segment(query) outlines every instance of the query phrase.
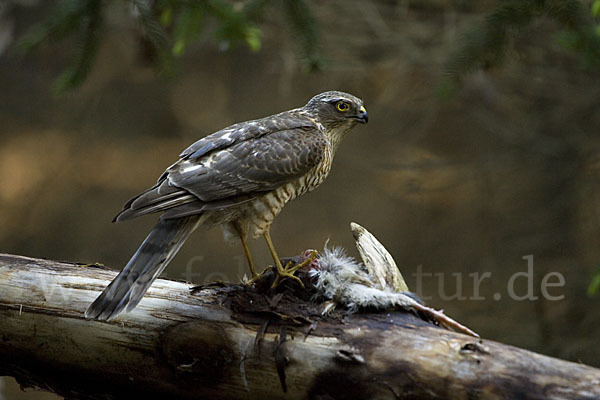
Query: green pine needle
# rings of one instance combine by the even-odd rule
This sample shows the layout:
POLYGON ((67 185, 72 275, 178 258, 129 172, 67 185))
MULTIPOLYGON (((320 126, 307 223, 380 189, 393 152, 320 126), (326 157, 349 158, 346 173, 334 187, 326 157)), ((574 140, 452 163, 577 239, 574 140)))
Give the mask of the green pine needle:
MULTIPOLYGON (((462 80, 466 75, 475 70, 499 65, 503 62, 510 44, 518 39, 521 32, 532 24, 535 19, 545 16, 555 20, 563 31, 560 35, 556 36, 561 44, 572 51, 578 53, 587 67, 600 68, 600 39, 595 27, 578 0, 537 0, 533 1, 513 0, 506 0, 493 12, 486 18, 484 22, 461 40, 462 46, 449 59, 446 65, 446 76, 441 85, 440 93, 445 96, 452 90, 459 87, 462 80)), ((591 12, 600 12, 600 0, 596 0, 591 12)))
MULTIPOLYGON (((263 16, 269 7, 274 7, 282 3, 271 0, 249 0, 240 3, 223 0, 186 1, 180 0, 157 0, 153 2, 142 0, 131 0, 144 40, 151 50, 151 60, 156 67, 158 75, 173 76, 176 71, 176 58, 182 56, 191 43, 200 39, 208 17, 216 20, 215 42, 228 49, 238 44, 245 44, 253 53, 262 49, 262 32, 260 25, 263 21, 263 16)), ((78 44, 72 54, 70 63, 57 79, 54 85, 54 91, 60 94, 80 86, 86 79, 95 59, 101 40, 103 10, 111 5, 111 0, 61 0, 56 5, 48 18, 35 26, 20 42, 19 47, 26 52, 46 42, 73 38, 78 44)), ((319 37, 317 23, 311 9, 305 0, 285 0, 283 10, 292 28, 292 34, 299 44, 300 50, 310 70, 321 68, 321 60, 318 50, 319 37)))
POLYGON ((595 295, 600 292, 600 269, 593 278, 588 287, 587 292, 589 296, 591 296, 595 295))

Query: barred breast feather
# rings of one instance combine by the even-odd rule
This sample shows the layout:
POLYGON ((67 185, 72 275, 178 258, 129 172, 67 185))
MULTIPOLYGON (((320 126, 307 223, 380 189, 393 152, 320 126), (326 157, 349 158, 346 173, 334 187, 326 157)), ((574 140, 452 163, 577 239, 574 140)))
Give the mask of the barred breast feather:
POLYGON ((287 183, 264 195, 255 199, 242 207, 240 211, 241 216, 249 225, 249 231, 255 238, 263 234, 268 230, 275 217, 280 213, 285 204, 297 197, 314 189, 320 185, 326 178, 331 168, 333 156, 331 147, 329 144, 324 152, 324 156, 320 163, 304 175, 291 182, 287 183))

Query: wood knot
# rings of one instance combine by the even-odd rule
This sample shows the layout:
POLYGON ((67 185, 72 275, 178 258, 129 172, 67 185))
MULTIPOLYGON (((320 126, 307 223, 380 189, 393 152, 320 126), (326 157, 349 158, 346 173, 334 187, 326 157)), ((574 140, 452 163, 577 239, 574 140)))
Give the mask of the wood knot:
POLYGON ((336 351, 336 360, 348 363, 357 364, 365 364, 365 359, 358 351, 346 349, 336 351))
POLYGON ((488 348, 484 346, 481 342, 470 342, 465 344, 460 348, 459 353, 464 354, 469 353, 490 354, 488 348))
POLYGON ((199 381, 211 386, 216 386, 221 379, 226 378, 229 366, 239 358, 231 349, 234 348, 222 327, 208 325, 203 322, 191 322, 177 325, 166 332, 161 338, 163 353, 168 363, 186 382, 199 381))

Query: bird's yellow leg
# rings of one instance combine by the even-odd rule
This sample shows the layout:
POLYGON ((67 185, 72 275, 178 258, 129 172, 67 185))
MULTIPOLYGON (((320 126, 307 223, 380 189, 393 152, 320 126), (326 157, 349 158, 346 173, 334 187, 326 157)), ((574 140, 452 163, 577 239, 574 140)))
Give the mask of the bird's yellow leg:
POLYGON ((250 250, 248 245, 247 238, 247 229, 244 229, 243 225, 238 221, 234 221, 233 225, 239 236, 248 264, 252 276, 251 280, 256 280, 259 276, 256 271, 255 267, 250 250))
MULTIPOLYGON (((317 250, 313 250, 307 259, 306 259, 300 263, 293 265, 293 261, 289 261, 284 268, 285 271, 289 273, 293 274, 298 270, 303 268, 310 264, 313 260, 315 260, 318 254, 317 250)), ((275 288, 278 284, 280 279, 280 275, 278 275, 275 280, 272 287, 275 288)))
POLYGON ((309 256, 303 261, 293 266, 292 267, 293 262, 292 261, 288 262, 284 269, 290 273, 294 273, 298 270, 304 268, 317 258, 318 253, 317 250, 312 250, 309 256))
POLYGON ((240 234, 240 237, 242 245, 248 264, 252 277, 253 280, 259 277, 259 275, 256 271, 252 256, 249 249, 247 240, 245 236, 245 235, 240 234))
POLYGON ((268 229, 264 234, 265 239, 268 247, 276 266, 278 275, 273 284, 273 288, 278 285, 279 281, 282 277, 287 277, 295 280, 303 287, 304 287, 303 283, 299 278, 294 275, 294 273, 298 268, 294 267, 290 268, 290 263, 287 264, 285 269, 282 265, 273 245, 268 229))

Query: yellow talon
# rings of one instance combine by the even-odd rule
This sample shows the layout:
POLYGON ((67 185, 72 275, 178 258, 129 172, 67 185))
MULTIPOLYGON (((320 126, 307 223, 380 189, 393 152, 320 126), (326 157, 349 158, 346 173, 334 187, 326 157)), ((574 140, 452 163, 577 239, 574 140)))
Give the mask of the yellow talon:
MULTIPOLYGON (((300 278, 296 277, 294 274, 296 271, 305 267, 311 263, 317 257, 318 253, 316 250, 313 250, 307 259, 293 266, 293 262, 291 261, 288 262, 285 267, 281 267, 280 271, 278 267, 278 275, 273 283, 272 288, 277 287, 281 278, 285 277, 294 279, 298 281, 302 288, 304 288, 304 285, 300 278)), ((281 266, 280 262, 278 266, 281 266)))

